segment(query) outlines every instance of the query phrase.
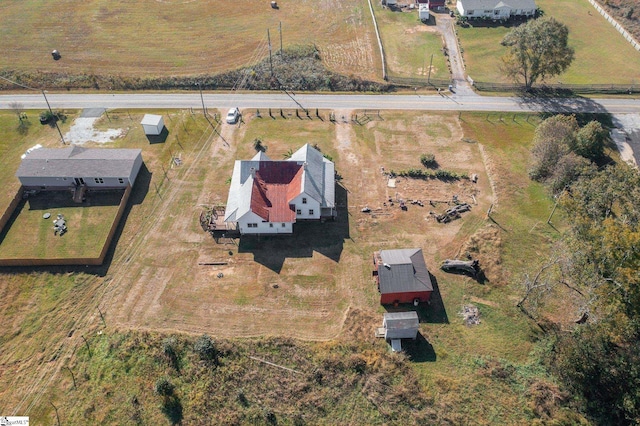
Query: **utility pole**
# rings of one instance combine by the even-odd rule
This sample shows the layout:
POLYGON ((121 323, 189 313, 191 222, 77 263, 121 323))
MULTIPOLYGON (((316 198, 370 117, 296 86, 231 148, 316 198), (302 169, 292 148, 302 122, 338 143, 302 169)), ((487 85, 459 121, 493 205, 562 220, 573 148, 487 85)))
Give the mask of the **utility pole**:
POLYGON ((51 108, 45 93, 46 92, 45 90, 41 90, 42 93, 49 110, 57 130, 58 130, 63 145, 66 144, 60 129, 57 123, 57 118, 54 114, 51 108))
POLYGON ((283 48, 282 31, 282 25, 280 20, 279 24, 279 28, 280 42, 280 55, 282 58, 283 52, 283 48))
POLYGON ((273 73, 272 54, 272 48, 270 38, 270 33, 268 28, 267 30, 268 40, 269 56, 271 75, 273 77, 273 73))
POLYGON ((204 103, 202 89, 201 84, 200 82, 196 82, 198 83, 194 83, 198 86, 200 93, 203 110, 203 114, 205 115, 207 114, 205 105, 204 103))
POLYGON ((428 82, 426 83, 430 84, 430 76, 432 68, 433 54, 431 56, 429 69, 428 72, 428 82))

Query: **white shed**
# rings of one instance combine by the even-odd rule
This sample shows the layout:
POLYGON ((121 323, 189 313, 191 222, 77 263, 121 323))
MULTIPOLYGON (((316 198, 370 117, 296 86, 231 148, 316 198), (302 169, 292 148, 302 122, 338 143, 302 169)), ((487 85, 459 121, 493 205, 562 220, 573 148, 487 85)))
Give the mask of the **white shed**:
POLYGON ((423 4, 419 4, 419 19, 422 21, 429 21, 430 19, 430 14, 429 7, 428 3, 421 3, 423 4))
POLYGON ((145 114, 141 122, 144 129, 146 135, 159 135, 163 132, 164 124, 162 116, 158 115, 149 114, 145 114))
POLYGON ((416 339, 419 326, 419 321, 417 313, 414 311, 407 312, 385 313, 383 319, 384 336, 386 340, 403 339, 416 339))

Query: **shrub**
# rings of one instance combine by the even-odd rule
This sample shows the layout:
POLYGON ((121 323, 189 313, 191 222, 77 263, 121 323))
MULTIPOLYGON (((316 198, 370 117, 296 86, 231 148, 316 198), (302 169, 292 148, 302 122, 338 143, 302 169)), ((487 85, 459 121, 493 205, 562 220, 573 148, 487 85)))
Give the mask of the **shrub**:
POLYGON ((194 347, 194 351, 199 355, 200 359, 209 361, 217 359, 217 351, 214 343, 210 336, 204 334, 195 342, 194 347))
POLYGON ((170 382, 168 378, 164 377, 160 377, 156 382, 154 388, 155 393, 161 396, 167 397, 172 395, 174 390, 174 385, 170 382))
POLYGON ((422 154, 420 158, 420 162, 421 162, 423 166, 434 169, 438 167, 438 164, 435 158, 434 154, 428 153, 430 154, 422 154))

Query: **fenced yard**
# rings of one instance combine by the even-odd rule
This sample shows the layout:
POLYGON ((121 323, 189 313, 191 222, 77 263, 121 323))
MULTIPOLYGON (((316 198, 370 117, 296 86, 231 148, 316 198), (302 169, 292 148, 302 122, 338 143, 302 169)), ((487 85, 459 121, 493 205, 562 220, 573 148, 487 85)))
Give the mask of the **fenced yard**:
POLYGON ((109 243, 116 222, 123 210, 128 197, 124 197, 125 190, 87 193, 86 200, 82 204, 73 203, 71 191, 59 191, 43 192, 30 196, 19 203, 10 220, 0 234, 0 265, 77 264, 95 264, 103 252, 105 245, 109 243), (62 233, 54 231, 54 222, 60 218, 66 222, 67 232, 62 233))

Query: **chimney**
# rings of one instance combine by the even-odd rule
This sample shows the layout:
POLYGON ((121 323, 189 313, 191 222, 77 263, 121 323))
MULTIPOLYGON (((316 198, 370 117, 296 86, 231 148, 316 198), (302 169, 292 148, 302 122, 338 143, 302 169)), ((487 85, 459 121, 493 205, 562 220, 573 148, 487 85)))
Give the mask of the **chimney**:
POLYGON ((250 170, 251 177, 255 179, 256 171, 255 167, 251 167, 250 170))
POLYGON ((307 170, 308 163, 305 161, 304 163, 303 161, 303 166, 304 170, 307 170))

